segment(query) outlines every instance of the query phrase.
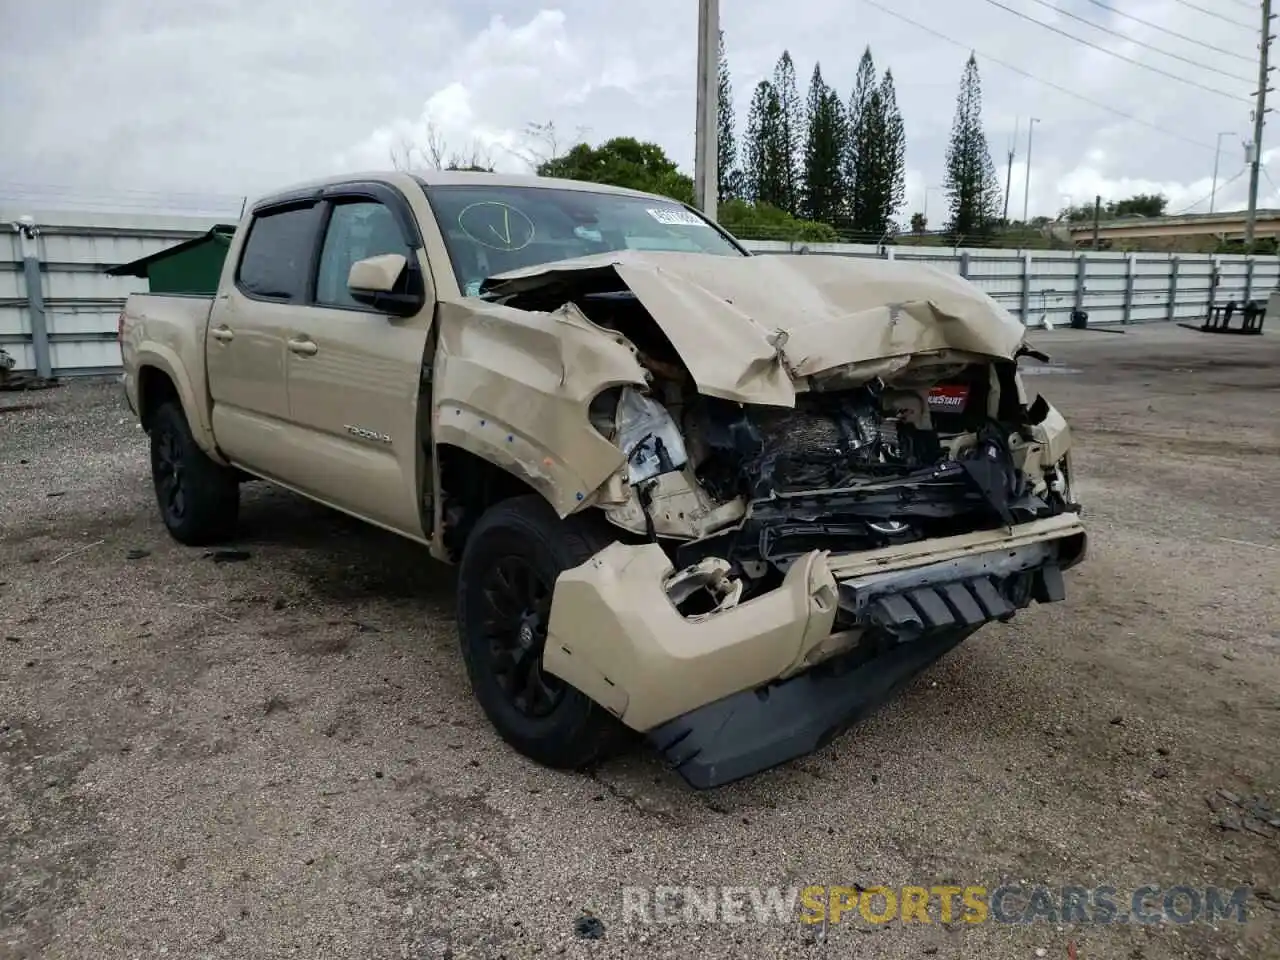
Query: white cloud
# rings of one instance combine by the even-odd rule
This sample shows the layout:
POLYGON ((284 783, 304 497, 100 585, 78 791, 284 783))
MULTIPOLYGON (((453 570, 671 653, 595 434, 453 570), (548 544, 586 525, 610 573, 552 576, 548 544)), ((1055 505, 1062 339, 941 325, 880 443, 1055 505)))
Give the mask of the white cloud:
POLYGON ((335 159, 341 168, 386 164, 390 147, 407 141, 423 145, 435 137, 446 146, 446 153, 467 156, 477 151, 499 170, 528 171, 528 149, 544 146, 529 141, 528 124, 554 122, 564 143, 582 135, 598 138, 632 132, 628 125, 654 92, 645 86, 662 72, 644 69, 623 43, 589 36, 581 25, 573 30, 564 11, 543 9, 524 22, 511 22, 497 14, 477 36, 441 64, 436 74, 440 87, 428 96, 417 116, 392 119, 335 159), (614 115, 608 104, 621 99, 633 102, 633 110, 614 115))

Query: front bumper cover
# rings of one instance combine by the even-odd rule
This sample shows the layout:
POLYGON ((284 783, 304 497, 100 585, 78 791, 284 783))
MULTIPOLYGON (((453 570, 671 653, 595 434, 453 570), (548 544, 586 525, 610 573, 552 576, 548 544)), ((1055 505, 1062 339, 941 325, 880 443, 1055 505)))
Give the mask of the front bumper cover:
POLYGON ((650 731, 647 737, 669 763, 693 788, 704 789, 725 785, 815 751, 879 706, 910 680, 959 643, 975 629, 944 631, 917 642, 900 644, 879 657, 857 666, 848 666, 846 657, 837 657, 797 676, 750 691, 743 691, 697 709, 650 731))
POLYGON ((615 544, 558 578, 543 668, 571 684, 618 716, 626 725, 649 736, 694 787, 716 786, 810 752, 854 721, 984 623, 1005 618, 1034 600, 1047 602, 1063 598, 1062 571, 1084 557, 1085 535, 1078 516, 1064 515, 1017 526, 839 556, 814 551, 796 561, 779 588, 714 613, 683 617, 663 588, 674 572, 660 546, 615 544))
POLYGON ((1050 602, 1064 598, 1060 555, 1050 544, 1036 543, 1018 549, 978 555, 839 583, 841 615, 862 629, 858 646, 799 675, 731 695, 687 713, 649 732, 647 737, 691 786, 701 789, 721 786, 815 751, 888 699, 891 695, 988 621, 1006 619, 1031 601, 1050 602))

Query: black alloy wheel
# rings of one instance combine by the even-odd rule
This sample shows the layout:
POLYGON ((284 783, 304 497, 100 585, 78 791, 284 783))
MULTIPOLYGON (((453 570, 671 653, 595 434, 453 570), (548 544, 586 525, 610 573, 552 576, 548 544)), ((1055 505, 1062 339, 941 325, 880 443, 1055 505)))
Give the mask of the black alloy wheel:
POLYGON ((508 555, 500 558, 487 569, 482 582, 482 590, 488 609, 483 624, 484 633, 489 642, 490 668, 502 691, 513 707, 523 715, 533 718, 548 717, 564 698, 565 685, 557 678, 542 671, 541 661, 546 642, 551 602, 551 587, 526 556, 508 555))
POLYGON ((181 405, 175 401, 162 403, 146 421, 150 437, 150 455, 153 481, 158 508, 166 528, 177 541, 187 545, 205 545, 223 540, 234 534, 239 510, 239 478, 235 471, 212 460, 200 447, 192 434, 181 405))
POLYGON ((560 574, 583 563, 613 540, 613 535, 598 517, 576 515, 561 519, 541 496, 534 494, 504 500, 488 508, 469 533, 458 569, 457 614, 459 636, 471 687, 484 712, 501 737, 521 753, 539 763, 556 768, 580 768, 603 757, 621 742, 624 728, 609 711, 570 684, 546 671, 543 665, 555 587, 560 574))

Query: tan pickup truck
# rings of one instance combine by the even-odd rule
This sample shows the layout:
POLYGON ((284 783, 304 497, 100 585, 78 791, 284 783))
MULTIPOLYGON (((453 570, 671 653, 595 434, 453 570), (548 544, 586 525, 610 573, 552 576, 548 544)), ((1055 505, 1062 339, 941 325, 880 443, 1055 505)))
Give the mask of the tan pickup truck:
POLYGON ((1086 540, 1072 490, 1068 425, 1046 400, 1027 398, 1016 364, 1027 351, 1022 324, 965 279, 913 263, 828 256, 752 256, 718 226, 670 199, 604 186, 539 178, 441 172, 372 174, 303 185, 256 202, 237 227, 214 298, 133 295, 120 320, 127 396, 148 434, 160 516, 175 539, 193 545, 235 536, 240 482, 259 477, 422 543, 437 560, 459 564, 456 622, 476 698, 502 736, 531 759, 572 768, 594 761, 624 728, 643 732, 694 787, 719 785, 814 750, 985 623, 1064 596, 1063 571, 1083 558, 1086 540))

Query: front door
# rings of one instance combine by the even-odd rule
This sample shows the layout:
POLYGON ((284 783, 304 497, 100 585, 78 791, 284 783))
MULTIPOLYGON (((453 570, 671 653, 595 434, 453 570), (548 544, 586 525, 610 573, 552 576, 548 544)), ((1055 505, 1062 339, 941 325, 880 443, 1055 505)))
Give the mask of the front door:
POLYGON ((311 469, 293 484, 311 495, 403 533, 422 537, 418 467, 421 441, 418 410, 423 358, 434 298, 429 291, 425 308, 416 316, 401 319, 356 303, 347 292, 347 277, 353 262, 385 253, 402 253, 425 271, 420 245, 404 235, 412 217, 396 216, 389 205, 396 197, 334 196, 330 191, 316 273, 314 295, 307 308, 292 313, 285 343, 290 421, 309 451, 311 469))
POLYGON ((229 253, 224 280, 214 302, 206 335, 207 370, 213 407, 213 429, 220 449, 231 461, 259 474, 287 479, 290 461, 288 440, 290 412, 286 378, 286 334, 306 298, 312 258, 322 205, 315 201, 257 210, 242 245, 229 253))

